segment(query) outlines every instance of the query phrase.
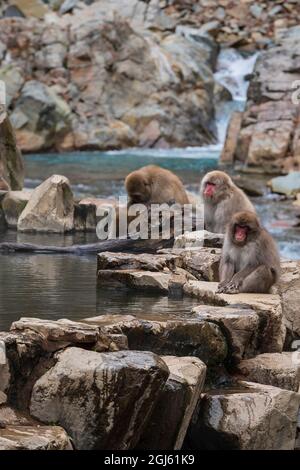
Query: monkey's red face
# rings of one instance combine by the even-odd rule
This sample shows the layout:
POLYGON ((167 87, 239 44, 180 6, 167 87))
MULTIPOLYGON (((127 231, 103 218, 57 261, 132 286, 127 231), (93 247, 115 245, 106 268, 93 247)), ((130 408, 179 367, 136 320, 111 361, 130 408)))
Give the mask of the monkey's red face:
POLYGON ((247 226, 243 226, 236 224, 234 227, 234 237, 235 241, 239 243, 243 243, 246 242, 249 229, 247 226))
POLYGON ((210 182, 206 182, 208 183, 205 183, 204 192, 204 196, 210 198, 212 198, 215 192, 216 188, 216 184, 210 182))

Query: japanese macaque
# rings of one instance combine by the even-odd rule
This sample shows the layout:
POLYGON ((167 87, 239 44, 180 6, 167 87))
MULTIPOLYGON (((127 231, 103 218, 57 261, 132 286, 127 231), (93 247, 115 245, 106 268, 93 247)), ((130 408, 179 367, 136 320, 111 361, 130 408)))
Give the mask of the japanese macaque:
POLYGON ((189 204, 189 199, 181 181, 177 176, 170 171, 154 165, 149 165, 132 172, 127 177, 125 181, 125 185, 129 198, 129 206, 133 204, 143 204, 147 205, 154 204, 164 204, 162 203, 172 204, 177 203, 181 205, 189 204))
POLYGON ((255 210, 252 204, 243 191, 236 186, 228 175, 221 171, 213 171, 206 174, 201 183, 201 187, 200 191, 204 205, 204 213, 205 229, 211 232, 218 233, 225 233, 227 224, 235 213, 241 211, 250 211, 255 213, 255 210))
POLYGON ((240 293, 267 293, 273 284, 277 282, 280 274, 280 259, 276 244, 271 236, 261 225, 257 215, 252 212, 246 211, 235 213, 227 227, 222 253, 220 268, 220 282, 218 288, 219 293, 233 294, 240 293))

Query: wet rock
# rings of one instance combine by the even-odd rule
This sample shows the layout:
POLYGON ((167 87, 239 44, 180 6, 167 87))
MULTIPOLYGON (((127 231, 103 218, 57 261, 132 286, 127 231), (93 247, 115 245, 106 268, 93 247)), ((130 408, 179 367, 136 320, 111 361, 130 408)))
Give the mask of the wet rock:
POLYGON ((86 324, 65 319, 55 321, 49 320, 44 320, 36 318, 26 318, 24 317, 19 320, 12 323, 11 331, 24 331, 29 330, 37 333, 44 337, 46 341, 53 342, 59 342, 68 344, 73 343, 88 343, 96 343, 99 337, 99 332, 97 328, 86 324))
POLYGON ((72 446, 66 432, 61 427, 55 426, 7 426, 3 429, 0 429, 0 450, 72 450, 72 446))
POLYGON ((238 382, 234 388, 213 390, 205 394, 199 405, 198 413, 194 413, 193 422, 189 431, 189 439, 194 449, 201 450, 205 449, 216 450, 294 450, 297 422, 297 418, 300 400, 300 394, 271 386, 248 382, 238 382))
POLYGON ((199 298, 205 304, 217 306, 233 306, 237 305, 254 310, 260 318, 261 332, 261 352, 281 352, 283 347, 286 331, 283 318, 280 295, 274 294, 237 294, 233 295, 217 293, 217 283, 198 281, 189 281, 184 286, 184 292, 189 295, 199 298))
POLYGON ((219 280, 219 265, 221 257, 221 250, 217 248, 197 248, 194 247, 190 248, 186 248, 182 249, 176 248, 170 250, 170 252, 178 255, 180 259, 180 266, 184 269, 196 278, 196 279, 201 280, 216 282, 219 280))
POLYGON ((30 331, 38 333, 43 340, 43 350, 53 352, 62 349, 71 344, 76 345, 84 344, 88 347, 94 349, 98 352, 115 351, 119 350, 118 344, 123 349, 128 349, 127 339, 120 335, 115 335, 105 334, 95 327, 79 322, 75 322, 67 319, 63 319, 55 321, 30 318, 22 318, 11 325, 11 331, 21 331, 23 332, 30 331))
POLYGON ((18 223, 19 218, 21 214, 26 206, 32 194, 32 190, 25 189, 21 191, 9 191, 4 198, 2 202, 2 207, 8 227, 12 228, 16 228, 18 223))
POLYGON ((282 273, 278 285, 278 291, 281 297, 283 315, 286 326, 292 338, 295 337, 300 337, 300 322, 299 313, 300 291, 300 263, 295 261, 282 263, 282 273))
POLYGON ((211 322, 219 326, 224 335, 227 339, 229 346, 231 362, 237 363, 244 357, 254 357, 262 346, 260 339, 260 335, 261 323, 258 315, 254 310, 245 308, 219 307, 200 305, 192 309, 192 313, 201 320, 211 322))
POLYGON ((178 274, 169 272, 163 272, 143 271, 131 269, 121 269, 115 270, 98 270, 98 279, 99 285, 105 285, 124 286, 135 289, 141 289, 144 291, 158 291, 167 294, 169 289, 170 282, 176 280, 183 285, 189 277, 189 273, 183 272, 180 271, 178 274))
POLYGON ((298 356, 291 352, 283 352, 281 353, 265 354, 259 355, 253 358, 241 361, 237 366, 237 371, 244 376, 245 380, 262 384, 270 385, 284 389, 298 392, 300 383, 300 365, 299 360, 297 363, 298 356))
POLYGON ((224 362, 227 356, 227 342, 219 327, 215 324, 195 319, 173 320, 141 320, 126 316, 113 315, 107 317, 103 316, 85 319, 81 321, 100 326, 103 332, 112 333, 121 333, 127 335, 129 348, 135 350, 152 351, 160 355, 193 356, 197 357, 207 364, 214 365, 224 362))
POLYGON ((18 222, 18 231, 24 231, 49 232, 62 233, 70 231, 74 228, 74 203, 72 191, 68 179, 63 176, 57 175, 53 175, 36 188, 33 192, 28 203, 21 215, 18 222))
POLYGON ((69 348, 57 356, 57 364, 36 382, 33 389, 30 408, 31 414, 42 421, 48 423, 54 423, 62 425, 73 439, 76 449, 114 449, 125 450, 134 447, 149 419, 169 374, 168 368, 163 361, 152 353, 130 351, 105 354, 88 351, 77 348, 69 348), (126 400, 121 399, 126 396, 126 400))
POLYGON ((14 190, 22 190, 24 179, 24 166, 22 157, 17 147, 16 142, 15 135, 9 119, 5 109, 0 106, 0 163, 3 167, 4 171, 3 175, 8 182, 11 189, 14 190))
POLYGON ((75 231, 81 231, 86 232, 91 231, 95 232, 97 224, 96 211, 96 206, 93 204, 84 204, 80 203, 74 205, 74 227, 75 231))
POLYGON ((272 191, 275 193, 284 194, 288 196, 295 195, 300 191, 300 172, 292 172, 289 174, 290 175, 273 178, 270 183, 272 191))
POLYGON ((0 390, 7 394, 9 402, 21 409, 26 409, 34 380, 33 375, 34 370, 39 364, 40 360, 44 355, 44 342, 42 337, 38 334, 31 331, 19 332, 0 333, 0 349, 1 353, 0 368, 0 390))
POLYGON ((177 266, 181 267, 179 256, 169 254, 165 255, 140 254, 120 253, 104 252, 98 254, 98 259, 97 270, 110 270, 114 269, 121 270, 126 270, 130 269, 147 271, 160 272, 167 268, 175 269, 177 266))
MULTIPOLYGON (((36 80, 26 82, 23 88, 20 96, 15 105, 15 109, 26 118, 16 130, 16 136, 18 144, 23 151, 30 152, 44 150, 52 148, 58 148, 60 141, 69 130, 70 126, 70 109, 67 103, 51 88, 36 80)), ((57 59, 50 59, 53 61, 57 59)))
POLYGON ((148 424, 141 437, 137 445, 138 449, 162 450, 181 449, 187 430, 195 408, 204 385, 206 370, 206 366, 198 358, 167 356, 161 357, 167 365, 170 371, 170 376, 165 384, 148 424))
POLYGON ((174 248, 183 248, 200 247, 204 247, 221 248, 223 244, 224 238, 224 234, 217 234, 209 232, 205 230, 198 230, 200 231, 187 232, 180 236, 176 237, 174 244, 174 248))
POLYGON ((234 157, 238 141, 238 137, 240 132, 242 121, 242 112, 234 112, 231 117, 227 130, 226 140, 221 154, 220 161, 223 164, 232 164, 234 161, 234 157))

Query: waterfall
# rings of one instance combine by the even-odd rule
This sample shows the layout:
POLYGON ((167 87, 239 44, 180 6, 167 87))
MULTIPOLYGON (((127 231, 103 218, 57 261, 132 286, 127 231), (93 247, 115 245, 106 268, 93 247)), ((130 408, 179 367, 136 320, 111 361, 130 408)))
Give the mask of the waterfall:
POLYGON ((216 67, 216 71, 214 75, 216 81, 227 89, 232 94, 232 101, 222 101, 216 105, 216 125, 218 133, 218 147, 222 149, 226 136, 227 127, 231 116, 234 111, 243 111, 245 107, 249 82, 247 78, 253 71, 258 55, 258 53, 253 54, 246 57, 236 50, 232 48, 222 49, 219 55, 216 67))

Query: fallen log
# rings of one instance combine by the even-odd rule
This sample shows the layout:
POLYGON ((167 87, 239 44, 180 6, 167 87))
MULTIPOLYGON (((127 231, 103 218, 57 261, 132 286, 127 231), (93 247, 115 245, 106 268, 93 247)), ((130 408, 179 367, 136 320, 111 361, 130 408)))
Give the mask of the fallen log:
POLYGON ((6 242, 0 243, 0 252, 10 253, 13 252, 21 252, 47 254, 68 254, 83 255, 103 252, 107 251, 114 252, 150 253, 154 253, 160 249, 172 247, 174 242, 174 236, 169 239, 150 240, 137 239, 139 240, 129 239, 117 239, 104 241, 92 244, 65 246, 65 247, 41 245, 26 243, 12 243, 6 242))

